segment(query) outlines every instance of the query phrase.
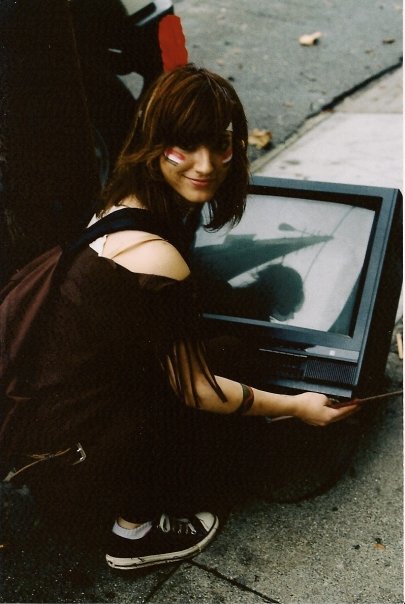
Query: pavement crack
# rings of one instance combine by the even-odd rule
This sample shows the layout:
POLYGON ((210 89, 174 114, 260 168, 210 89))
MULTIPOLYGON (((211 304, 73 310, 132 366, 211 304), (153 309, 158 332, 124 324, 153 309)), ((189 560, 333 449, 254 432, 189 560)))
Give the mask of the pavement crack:
POLYGON ((150 591, 145 597, 142 602, 142 604, 147 604, 156 593, 160 591, 164 584, 168 582, 181 566, 181 563, 178 563, 172 566, 174 567, 168 573, 164 575, 162 579, 158 580, 154 587, 150 591))
POLYGON ((209 567, 201 563, 191 560, 190 564, 203 570, 237 587, 243 591, 247 592, 252 593, 263 599, 263 603, 264 602, 271 604, 282 604, 277 600, 273 599, 266 595, 252 588, 246 586, 245 584, 241 583, 235 579, 227 577, 221 573, 217 570, 209 567))

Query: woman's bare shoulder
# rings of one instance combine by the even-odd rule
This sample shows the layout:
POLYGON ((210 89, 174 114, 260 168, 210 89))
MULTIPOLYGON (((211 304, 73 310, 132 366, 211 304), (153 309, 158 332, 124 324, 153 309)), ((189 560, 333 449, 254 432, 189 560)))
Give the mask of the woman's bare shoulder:
POLYGON ((177 249, 170 243, 154 234, 138 231, 125 231, 108 235, 102 255, 113 260, 122 266, 135 273, 152 274, 179 280, 187 278, 190 273, 189 267, 177 249))

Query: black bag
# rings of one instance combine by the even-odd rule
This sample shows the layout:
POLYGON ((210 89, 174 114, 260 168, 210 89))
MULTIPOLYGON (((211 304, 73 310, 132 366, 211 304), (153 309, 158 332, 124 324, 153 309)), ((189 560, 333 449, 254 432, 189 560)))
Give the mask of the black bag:
MULTIPOLYGON (((24 378, 25 372, 30 361, 29 355, 24 353, 29 344, 34 342, 36 326, 41 315, 45 311, 51 299, 51 294, 55 287, 61 280, 77 253, 99 237, 115 232, 126 230, 140 230, 159 235, 166 238, 165 229, 157 224, 156 221, 148 211, 135 208, 125 208, 108 215, 89 227, 72 243, 64 247, 57 245, 33 260, 21 269, 17 271, 0 293, 0 458, 7 459, 7 433, 13 414, 20 403, 30 398, 29 391, 27 394, 24 378), (24 382, 24 388, 20 387, 24 382)), ((7 468, 1 468, 3 477, 7 468)))
MULTIPOLYGON (((30 394, 26 392, 26 386, 21 387, 30 359, 26 351, 35 340, 36 329, 40 323, 40 318, 51 302, 53 290, 62 279, 77 253, 98 238, 110 233, 129 230, 137 230, 149 232, 166 238, 164 229, 158 226, 151 214, 147 211, 135 208, 125 208, 106 216, 88 228, 73 242, 65 247, 56 246, 41 255, 16 272, 0 293, 0 480, 0 511, 1 517, 0 534, 11 533, 16 536, 16 524, 20 527, 25 525, 28 517, 33 518, 33 501, 30 493, 21 481, 24 475, 24 471, 20 474, 11 467, 7 447, 8 429, 14 413, 22 402, 29 402, 30 394), (10 482, 15 474, 20 477, 15 483, 10 482)), ((61 461, 62 457, 50 455, 46 459, 56 459, 56 463, 61 461)), ((35 471, 44 464, 36 462, 35 471)), ((28 463, 27 468, 32 466, 28 463)))

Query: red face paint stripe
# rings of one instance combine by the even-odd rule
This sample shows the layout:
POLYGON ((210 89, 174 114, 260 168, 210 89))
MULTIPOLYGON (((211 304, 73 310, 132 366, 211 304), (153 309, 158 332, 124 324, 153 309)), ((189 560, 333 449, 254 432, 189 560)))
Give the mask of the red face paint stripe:
POLYGON ((169 148, 164 151, 164 155, 168 161, 176 165, 178 165, 186 160, 186 157, 181 153, 177 151, 172 148, 169 148))
POLYGON ((222 163, 227 163, 232 159, 233 155, 233 151, 232 147, 229 147, 229 148, 225 153, 222 158, 222 163))

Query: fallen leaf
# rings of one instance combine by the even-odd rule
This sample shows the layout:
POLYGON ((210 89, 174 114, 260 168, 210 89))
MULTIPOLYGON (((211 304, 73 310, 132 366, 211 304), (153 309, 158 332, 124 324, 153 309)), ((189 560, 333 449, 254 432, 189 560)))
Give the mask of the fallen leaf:
POLYGON ((397 353, 400 360, 403 360, 403 344, 402 335, 401 333, 397 333, 396 335, 397 353))
POLYGON ((307 46, 311 46, 317 44, 319 40, 322 36, 322 32, 315 32, 311 34, 306 34, 302 35, 299 39, 299 43, 302 45, 307 46))
POLYGON ((374 548, 380 550, 385 550, 385 546, 383 543, 381 538, 377 537, 375 540, 375 542, 373 545, 374 548))
POLYGON ((268 130, 255 128, 249 133, 248 140, 248 144, 255 145, 257 149, 262 149, 269 145, 272 139, 272 133, 268 130))
POLYGON ((395 38, 387 38, 383 39, 383 44, 391 44, 395 42, 395 38))

